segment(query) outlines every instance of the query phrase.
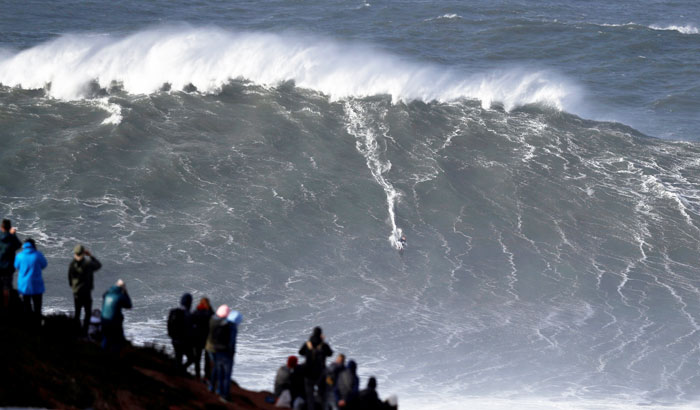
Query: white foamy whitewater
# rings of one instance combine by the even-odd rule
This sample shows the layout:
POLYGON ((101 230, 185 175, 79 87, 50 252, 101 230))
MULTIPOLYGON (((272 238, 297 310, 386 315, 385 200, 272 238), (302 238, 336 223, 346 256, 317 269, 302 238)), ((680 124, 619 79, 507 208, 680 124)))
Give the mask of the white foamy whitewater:
POLYGON ((149 94, 159 91, 166 85, 177 91, 193 86, 202 93, 215 93, 233 79, 242 79, 266 86, 274 86, 291 80, 299 87, 315 90, 336 99, 382 95, 390 95, 394 101, 450 101, 464 98, 480 100, 485 108, 498 101, 507 110, 525 104, 541 104, 564 110, 575 109, 580 90, 570 82, 550 71, 516 69, 477 74, 466 74, 432 64, 421 63, 380 51, 368 45, 330 40, 290 33, 285 35, 257 32, 236 32, 213 28, 169 27, 143 31, 124 37, 105 35, 67 35, 17 53, 0 56, 0 85, 30 89, 45 89, 55 98, 74 100, 88 97, 93 83, 104 89, 119 87, 132 94, 149 94))

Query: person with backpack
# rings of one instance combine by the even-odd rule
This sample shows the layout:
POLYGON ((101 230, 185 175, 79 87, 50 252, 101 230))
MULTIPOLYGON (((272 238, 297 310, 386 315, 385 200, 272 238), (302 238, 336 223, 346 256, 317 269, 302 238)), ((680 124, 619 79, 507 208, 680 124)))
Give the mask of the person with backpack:
POLYGON ((94 286, 94 272, 100 269, 102 265, 97 258, 92 255, 83 245, 77 245, 74 247, 73 258, 69 265, 68 272, 68 281, 73 293, 75 310, 74 317, 79 327, 80 323, 81 310, 85 311, 83 323, 81 329, 81 335, 86 335, 89 326, 92 309, 92 298, 91 293, 94 286))
POLYGON ((192 326, 190 311, 192 300, 192 295, 188 293, 184 293, 181 298, 179 306, 170 310, 168 315, 167 328, 168 334, 171 339, 174 351, 176 372, 181 374, 185 374, 188 368, 194 361, 194 352, 192 326), (187 357, 184 366, 182 362, 183 356, 187 357))
POLYGON ((347 368, 339 374, 335 390, 338 407, 348 409, 353 408, 356 403, 357 396, 359 392, 359 379, 357 375, 357 363, 353 360, 349 360, 347 368))
POLYGON ((325 408, 325 380, 323 380, 324 371, 326 367, 326 358, 331 356, 333 352, 329 345, 324 340, 324 336, 320 327, 315 327, 308 341, 303 344, 299 351, 299 355, 304 356, 305 360, 304 366, 305 372, 305 387, 307 407, 308 410, 314 410, 318 400, 321 404, 321 408, 325 408))
POLYGON ((220 306, 210 320, 209 325, 209 333, 205 347, 212 363, 212 370, 210 380, 210 392, 216 392, 224 401, 230 401, 230 392, 231 378, 237 331, 237 324, 228 320, 231 309, 225 304, 220 306))
POLYGON ((118 352, 125 341, 123 326, 123 316, 122 309, 132 309, 132 303, 123 280, 119 279, 111 288, 103 294, 103 302, 101 312, 101 323, 103 335, 102 348, 111 352, 118 352))
POLYGON ((21 295, 24 304, 25 312, 30 315, 32 321, 39 324, 41 320, 42 301, 45 290, 42 274, 42 270, 47 267, 47 261, 43 254, 36 249, 36 245, 34 239, 28 238, 22 246, 22 251, 15 257, 14 266, 18 272, 18 291, 21 295))
POLYGON ((14 262, 16 252, 23 246, 16 234, 16 228, 12 227, 11 221, 7 219, 3 219, 0 225, 0 286, 2 302, 0 306, 3 312, 7 312, 9 309, 11 293, 13 286, 13 277, 15 270, 14 262))
MULTIPOLYGON (((192 329, 194 353, 195 372, 197 380, 201 380, 201 364, 202 356, 209 332, 209 322, 214 313, 208 298, 203 297, 192 314, 192 329)), ((206 353, 204 356, 204 379, 209 380, 211 369, 211 361, 206 353)))

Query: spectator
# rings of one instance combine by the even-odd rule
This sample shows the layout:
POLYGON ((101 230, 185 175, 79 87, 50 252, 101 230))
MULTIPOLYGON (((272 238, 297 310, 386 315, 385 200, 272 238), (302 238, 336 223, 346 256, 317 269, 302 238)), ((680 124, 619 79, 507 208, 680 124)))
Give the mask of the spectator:
POLYGON ((25 311, 31 316, 36 323, 39 323, 41 319, 42 297, 45 290, 42 274, 42 270, 47 267, 47 262, 43 254, 36 249, 36 245, 34 240, 30 238, 25 241, 22 247, 22 251, 17 255, 14 262, 14 266, 18 271, 18 290, 22 297, 25 311))
POLYGON ((113 352, 118 352, 125 340, 123 329, 123 318, 122 309, 131 309, 132 303, 123 280, 119 279, 110 289, 103 294, 103 299, 101 320, 103 335, 103 340, 102 347, 106 350, 113 352))
POLYGON ((305 385, 306 401, 308 410, 314 410, 317 401, 321 403, 321 408, 325 408, 325 381, 322 377, 326 366, 325 364, 326 358, 332 355, 333 351, 324 340, 324 336, 320 327, 315 327, 308 341, 299 349, 299 354, 305 357, 304 370, 305 368, 305 385))
POLYGON ((194 361, 193 331, 190 310, 192 302, 192 295, 188 293, 184 293, 181 298, 179 306, 170 310, 168 317, 167 326, 168 334, 171 338, 175 356, 176 371, 181 374, 185 374, 188 368, 194 361), (182 362, 183 356, 187 357, 184 366, 182 362))
POLYGON ((305 402, 304 380, 303 367, 299 365, 297 357, 292 355, 288 357, 286 365, 279 368, 276 376, 274 388, 274 394, 276 399, 275 406, 278 407, 294 408, 296 410, 302 410, 306 407, 305 402))
MULTIPOLYGON (((199 380, 201 377, 201 361, 209 330, 209 322, 214 313, 208 298, 204 297, 200 301, 192 315, 192 327, 195 369, 196 378, 199 380)), ((211 370, 211 362, 206 354, 204 356, 204 378, 208 380, 211 370)))
POLYGON ((94 287, 94 272, 100 269, 102 266, 98 259, 93 256, 90 251, 86 249, 81 245, 76 245, 74 249, 73 260, 70 262, 68 270, 68 280, 73 292, 75 311, 74 318, 80 327, 80 322, 81 310, 84 310, 84 318, 81 330, 81 334, 85 335, 88 329, 92 307, 92 298, 91 293, 94 287))
POLYGON ((0 225, 0 288, 1 292, 0 296, 2 299, 0 306, 3 312, 7 312, 10 304, 11 291, 13 286, 13 277, 15 270, 14 262, 16 253, 22 246, 22 244, 16 235, 16 228, 12 227, 11 221, 7 219, 3 219, 0 225))
POLYGON ((347 368, 339 374, 335 389, 338 407, 343 408, 352 408, 355 403, 359 390, 359 379, 356 374, 357 368, 356 362, 352 360, 348 362, 347 368))
POLYGON ((230 401, 230 387, 231 381, 230 377, 233 363, 233 354, 232 352, 235 348, 236 326, 226 319, 231 311, 227 305, 221 305, 209 321, 209 332, 205 348, 209 356, 212 363, 212 370, 210 380, 210 391, 215 392, 221 396, 223 400, 230 401))
POLYGON ((369 382, 368 380, 367 388, 360 391, 358 397, 357 408, 365 410, 386 410, 388 405, 380 400, 376 390, 377 382, 375 377, 370 377, 369 382))
POLYGON ((226 376, 226 380, 231 381, 234 362, 234 357, 236 350, 236 342, 237 338, 238 328, 242 320, 242 316, 239 312, 235 310, 231 310, 227 316, 227 321, 229 322, 231 331, 229 347, 227 351, 227 355, 228 365, 226 368, 227 372, 226 376))
POLYGON ((326 375, 325 379, 326 383, 326 402, 332 410, 338 410, 337 401, 335 394, 335 387, 339 375, 345 368, 345 355, 341 353, 337 355, 336 360, 330 364, 326 370, 326 375))

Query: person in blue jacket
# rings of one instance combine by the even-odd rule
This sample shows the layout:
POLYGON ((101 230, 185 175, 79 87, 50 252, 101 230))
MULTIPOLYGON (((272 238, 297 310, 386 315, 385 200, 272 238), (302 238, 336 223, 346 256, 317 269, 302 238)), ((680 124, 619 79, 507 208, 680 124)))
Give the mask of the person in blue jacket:
POLYGON ((122 309, 132 309, 132 303, 123 280, 119 279, 109 290, 104 293, 101 317, 103 336, 103 340, 102 345, 103 349, 116 352, 119 351, 125 339, 123 329, 123 318, 122 309))
POLYGON ((36 249, 36 245, 33 239, 29 238, 23 243, 22 250, 15 258, 14 265, 18 272, 18 291, 22 297, 25 309, 25 311, 36 319, 41 319, 42 298, 45 290, 42 274, 42 270, 47 267, 47 261, 43 254, 36 249))

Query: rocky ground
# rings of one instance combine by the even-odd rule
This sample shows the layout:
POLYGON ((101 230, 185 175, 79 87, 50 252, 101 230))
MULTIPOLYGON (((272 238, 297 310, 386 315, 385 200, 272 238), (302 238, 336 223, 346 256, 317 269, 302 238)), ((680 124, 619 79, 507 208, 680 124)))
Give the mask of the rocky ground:
POLYGON ((162 349, 154 346, 141 347, 127 346, 117 355, 106 354, 97 344, 77 338, 72 319, 65 316, 49 316, 44 318, 43 325, 29 326, 21 321, 0 317, 0 407, 126 409, 274 409, 264 399, 271 393, 247 391, 234 384, 232 388, 232 401, 228 403, 220 401, 218 397, 207 390, 205 384, 189 376, 175 376, 173 360, 162 349))

